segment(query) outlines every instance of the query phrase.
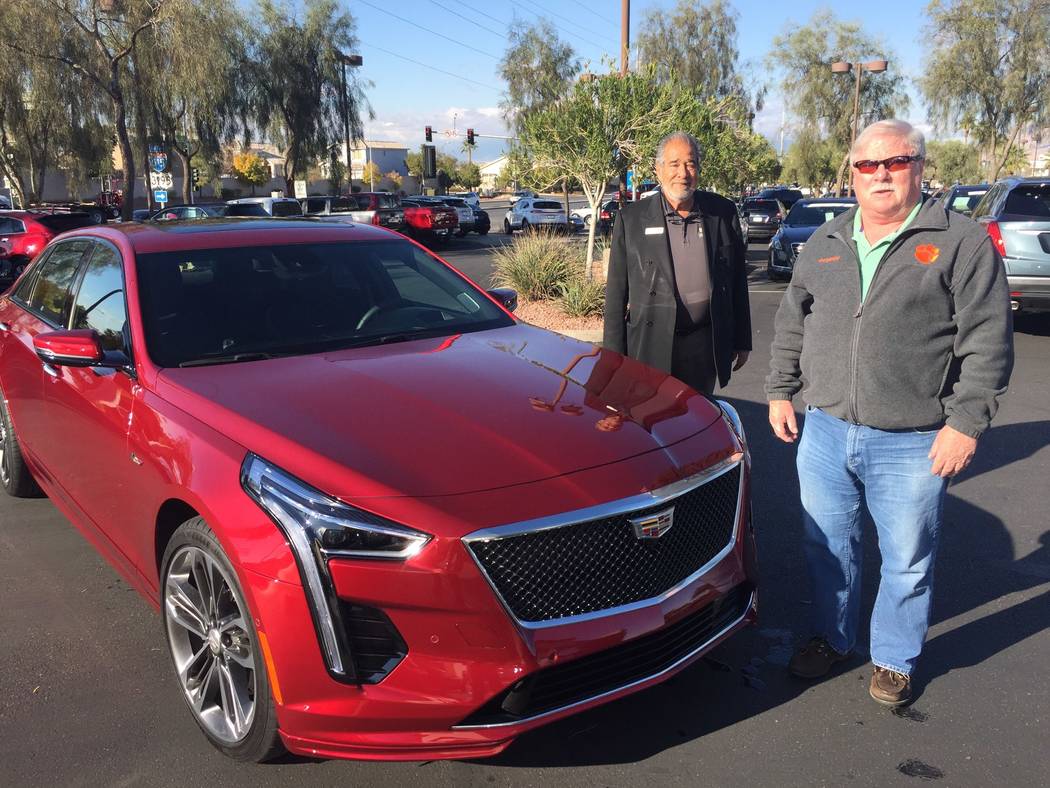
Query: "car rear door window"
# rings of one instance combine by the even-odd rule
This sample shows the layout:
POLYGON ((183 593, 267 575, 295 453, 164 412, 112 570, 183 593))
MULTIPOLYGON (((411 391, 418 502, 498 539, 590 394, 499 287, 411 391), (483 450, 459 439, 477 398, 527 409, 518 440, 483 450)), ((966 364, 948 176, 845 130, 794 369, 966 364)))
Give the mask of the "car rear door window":
POLYGON ((70 312, 71 288, 85 251, 90 243, 84 240, 76 240, 60 244, 42 264, 39 268, 39 278, 29 303, 30 308, 52 323, 63 327, 67 325, 70 312))
POLYGON ((23 223, 19 220, 7 217, 0 217, 0 236, 5 236, 23 233, 25 231, 23 223))
POLYGON ((127 351, 124 340, 124 326, 126 322, 125 295, 121 256, 117 250, 108 244, 96 243, 92 254, 87 264, 79 291, 74 302, 72 329, 92 329, 99 334, 104 351, 127 351))
POLYGON ((272 215, 276 217, 287 216, 295 216, 303 214, 301 207, 298 202, 291 200, 285 201, 274 201, 272 205, 272 215))
POLYGON ((1039 221, 1045 221, 1050 220, 1050 184, 1033 183, 1019 185, 1012 189, 1006 199, 1003 213, 1018 218, 1023 217, 1039 221))
POLYGON ((307 198, 306 203, 305 210, 307 214, 324 214, 326 207, 326 200, 323 198, 307 198))

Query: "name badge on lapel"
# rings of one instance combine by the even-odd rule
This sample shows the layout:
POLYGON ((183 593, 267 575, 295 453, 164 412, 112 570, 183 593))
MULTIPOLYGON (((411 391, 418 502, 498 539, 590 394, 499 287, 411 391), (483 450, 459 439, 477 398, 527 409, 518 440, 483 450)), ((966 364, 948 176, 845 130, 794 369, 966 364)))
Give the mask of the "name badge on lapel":
POLYGON ((645 235, 657 235, 665 233, 665 228, 662 226, 658 226, 656 227, 645 227, 645 235))

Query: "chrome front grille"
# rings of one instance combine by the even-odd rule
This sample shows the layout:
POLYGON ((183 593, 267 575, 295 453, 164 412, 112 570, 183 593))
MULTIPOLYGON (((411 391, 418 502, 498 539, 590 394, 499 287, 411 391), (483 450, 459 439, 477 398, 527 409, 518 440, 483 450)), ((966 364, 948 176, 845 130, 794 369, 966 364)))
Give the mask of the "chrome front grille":
POLYGON ((681 585, 732 545, 739 501, 742 467, 739 461, 720 474, 672 498, 653 505, 561 525, 516 533, 474 535, 464 541, 508 610, 522 623, 533 624, 571 619, 653 599, 681 585), (639 522, 663 513, 674 506, 673 525, 657 538, 643 536, 639 522))

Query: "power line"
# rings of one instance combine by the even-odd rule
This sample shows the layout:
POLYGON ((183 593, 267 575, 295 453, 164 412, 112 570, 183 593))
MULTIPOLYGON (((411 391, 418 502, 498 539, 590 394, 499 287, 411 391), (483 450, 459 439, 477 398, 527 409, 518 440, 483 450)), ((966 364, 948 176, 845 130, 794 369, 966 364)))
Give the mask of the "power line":
MULTIPOLYGON (((557 31, 569 37, 579 40, 587 41, 589 45, 596 46, 602 51, 605 47, 592 41, 588 41, 583 37, 570 32, 554 24, 552 20, 546 19, 557 31)), ((464 2, 459 3, 474 13, 485 17, 505 27, 510 27, 509 23, 499 19, 464 2)), ((543 13, 539 12, 533 11, 538 17, 544 18, 543 13)))
MULTIPOLYGON (((587 42, 591 45, 597 47, 601 50, 607 46, 597 42, 581 34, 571 33, 563 28, 555 25, 556 29, 560 29, 565 34, 587 42)), ((547 14, 551 14, 554 16, 561 16, 548 11, 537 3, 526 0, 518 0, 521 2, 539 9, 538 15, 542 17, 547 14)), ((570 20, 566 20, 577 27, 580 27, 570 20)), ((554 25, 553 20, 547 19, 554 25)), ((563 16, 559 18, 565 19, 563 16)))
MULTIPOLYGON (((619 32, 620 24, 600 15, 597 15, 595 18, 599 19, 611 26, 619 32)), ((594 13, 594 9, 577 0, 573 0, 574 3, 589 13, 594 13)))
POLYGON ((436 0, 431 0, 431 2, 446 11, 488 32, 505 39, 507 38, 505 34, 488 27, 465 15, 460 13, 436 0))
POLYGON ((529 4, 536 6, 545 12, 563 21, 576 28, 590 32, 588 29, 565 16, 547 8, 536 0, 529 0, 529 4))
POLYGON ((418 28, 424 31, 491 58, 498 61, 500 58, 497 56, 479 49, 470 45, 447 36, 425 27, 365 0, 358 0, 363 4, 388 15, 400 21, 418 28))
POLYGON ((385 53, 423 67, 461 80, 476 85, 499 92, 501 89, 494 86, 479 82, 462 76, 453 72, 442 69, 422 62, 383 48, 373 44, 368 44, 369 47, 373 48, 385 53))

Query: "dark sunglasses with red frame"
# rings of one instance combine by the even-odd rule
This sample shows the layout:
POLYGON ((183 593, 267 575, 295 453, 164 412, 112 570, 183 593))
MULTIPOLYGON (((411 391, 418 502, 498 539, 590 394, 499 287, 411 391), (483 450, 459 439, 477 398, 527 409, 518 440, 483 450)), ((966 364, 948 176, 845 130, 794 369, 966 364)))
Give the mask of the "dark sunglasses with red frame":
POLYGON ((924 157, 917 155, 900 155, 881 160, 862 160, 854 162, 853 165, 858 171, 864 174, 874 174, 879 169, 880 165, 885 167, 889 172, 899 172, 905 170, 911 163, 922 161, 924 157))

